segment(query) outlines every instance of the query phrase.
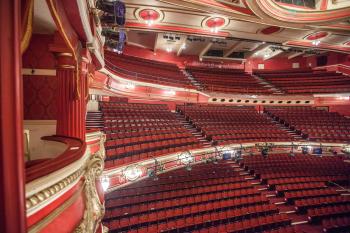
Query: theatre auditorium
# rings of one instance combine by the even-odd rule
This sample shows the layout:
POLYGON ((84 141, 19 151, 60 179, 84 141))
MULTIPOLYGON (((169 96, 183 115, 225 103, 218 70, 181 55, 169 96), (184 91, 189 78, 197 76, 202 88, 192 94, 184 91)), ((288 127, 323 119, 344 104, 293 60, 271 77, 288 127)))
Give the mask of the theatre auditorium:
POLYGON ((350 233, 350 0, 0 0, 0 233, 277 233, 350 233))

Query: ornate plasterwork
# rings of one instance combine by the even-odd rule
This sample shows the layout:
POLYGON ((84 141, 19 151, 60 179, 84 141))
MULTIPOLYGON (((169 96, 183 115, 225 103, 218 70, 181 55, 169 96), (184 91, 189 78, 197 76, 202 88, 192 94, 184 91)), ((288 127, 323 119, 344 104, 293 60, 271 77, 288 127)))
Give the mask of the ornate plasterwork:
POLYGON ((85 169, 81 168, 80 169, 51 186, 40 191, 31 196, 26 199, 26 205, 27 213, 31 213, 38 208, 42 206, 42 202, 43 203, 51 198, 52 198, 60 193, 68 187, 70 188, 73 185, 80 179, 85 169))
POLYGON ((84 181, 85 187, 84 186, 85 200, 85 209, 84 216, 82 221, 75 231, 77 233, 92 233, 96 231, 104 215, 105 211, 104 203, 101 203, 96 187, 96 182, 102 174, 104 167, 105 151, 104 144, 105 140, 105 136, 103 135, 100 141, 100 149, 98 152, 91 156, 90 160, 89 160, 85 169, 84 181))
MULTIPOLYGON (((78 161, 62 169, 55 174, 51 174, 40 182, 33 181, 30 192, 30 196, 27 196, 26 202, 27 212, 27 216, 30 216, 46 207, 46 206, 59 198, 63 194, 75 186, 83 177, 84 185, 79 188, 84 192, 85 198, 85 210, 83 219, 75 232, 82 232, 86 233, 91 232, 95 232, 99 225, 104 214, 104 203, 101 203, 96 187, 96 180, 98 180, 104 168, 105 148, 104 149, 105 135, 99 131, 86 135, 86 141, 88 146, 83 157, 78 161), (89 149, 91 146, 95 146, 97 141, 99 141, 99 151, 92 155, 89 149), (45 186, 46 180, 52 180, 56 175, 57 182, 56 182, 49 186, 45 186), (67 176, 67 171, 70 171, 67 176)), ((42 229, 55 218, 48 216, 36 223, 31 229, 42 229)), ((72 197, 67 201, 61 204, 55 211, 60 213, 54 214, 57 216, 65 210, 70 204, 66 204, 77 199, 72 197)), ((72 196, 76 196, 77 192, 72 196)))

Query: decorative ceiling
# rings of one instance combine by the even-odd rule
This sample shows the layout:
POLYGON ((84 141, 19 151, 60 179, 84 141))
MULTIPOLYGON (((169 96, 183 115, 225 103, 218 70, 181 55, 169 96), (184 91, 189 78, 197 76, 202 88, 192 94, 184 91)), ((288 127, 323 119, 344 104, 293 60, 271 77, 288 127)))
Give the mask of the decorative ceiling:
MULTIPOLYGON (((266 55, 261 52, 267 50, 276 45, 285 48, 291 47, 317 51, 329 50, 339 52, 350 53, 350 1, 334 0, 316 0, 315 8, 309 8, 292 5, 273 0, 142 0, 124 0, 126 7, 126 19, 127 43, 156 51, 162 50, 180 55, 196 55, 203 57, 209 53, 225 58, 244 58, 257 55, 260 51, 262 56, 266 55)), ((277 54, 279 55, 292 56, 290 51, 277 54)), ((295 52, 297 56, 304 54, 300 52, 295 52)))

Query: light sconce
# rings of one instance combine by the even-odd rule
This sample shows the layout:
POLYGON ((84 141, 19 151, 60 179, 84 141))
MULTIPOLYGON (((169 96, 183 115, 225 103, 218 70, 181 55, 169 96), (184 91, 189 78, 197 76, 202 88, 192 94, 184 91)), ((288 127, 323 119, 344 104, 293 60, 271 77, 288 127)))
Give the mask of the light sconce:
POLYGON ((168 90, 164 91, 164 94, 168 96, 172 96, 176 95, 176 92, 173 90, 168 90))

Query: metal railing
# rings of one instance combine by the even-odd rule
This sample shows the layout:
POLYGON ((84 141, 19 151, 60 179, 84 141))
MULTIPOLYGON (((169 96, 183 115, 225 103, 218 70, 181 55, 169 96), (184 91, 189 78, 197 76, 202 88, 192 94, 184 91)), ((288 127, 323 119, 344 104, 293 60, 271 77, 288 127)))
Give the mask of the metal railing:
POLYGON ((143 73, 132 71, 119 67, 115 65, 111 62, 107 60, 105 60, 105 66, 108 70, 113 71, 119 74, 123 74, 126 75, 134 80, 138 81, 142 81, 155 80, 158 82, 162 82, 171 85, 177 84, 182 86, 189 85, 191 84, 186 84, 185 79, 183 82, 170 77, 159 76, 143 73))

